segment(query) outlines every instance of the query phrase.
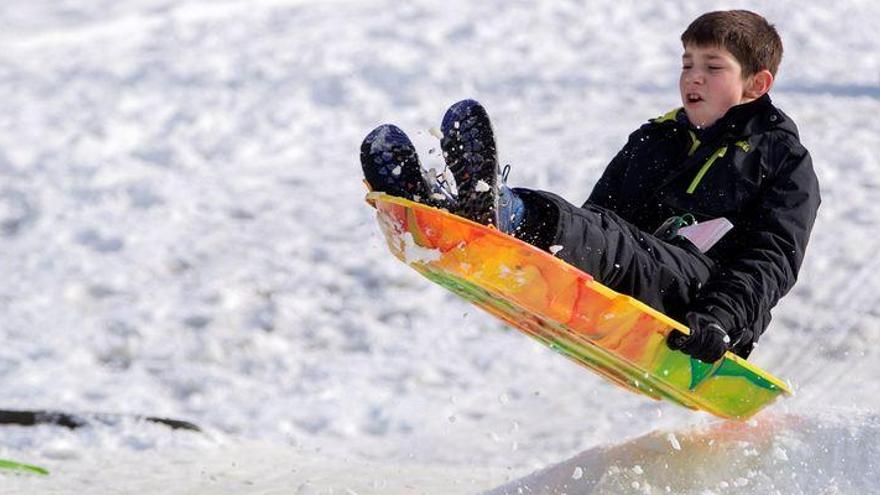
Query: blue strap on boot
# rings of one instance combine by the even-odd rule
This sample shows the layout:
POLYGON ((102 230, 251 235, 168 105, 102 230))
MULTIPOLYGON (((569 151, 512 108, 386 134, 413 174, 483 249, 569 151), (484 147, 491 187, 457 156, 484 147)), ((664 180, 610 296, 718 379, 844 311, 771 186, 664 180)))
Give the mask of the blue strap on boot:
POLYGON ((521 227, 525 214, 525 205, 521 198, 511 189, 506 184, 510 169, 510 164, 504 166, 502 173, 502 183, 499 188, 499 196, 498 227, 501 232, 512 235, 521 227))

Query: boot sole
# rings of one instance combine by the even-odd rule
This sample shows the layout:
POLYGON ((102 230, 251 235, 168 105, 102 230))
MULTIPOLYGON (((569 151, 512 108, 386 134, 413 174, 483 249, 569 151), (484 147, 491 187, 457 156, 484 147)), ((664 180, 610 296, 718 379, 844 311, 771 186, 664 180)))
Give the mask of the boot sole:
POLYGON ((371 131, 366 137, 361 145, 360 156, 364 176, 373 191, 380 191, 390 195, 413 200, 422 192, 420 186, 423 179, 421 175, 421 168, 415 147, 406 134, 399 128, 390 124, 384 124, 371 131))
POLYGON ((498 182, 499 168, 497 160, 497 152, 491 122, 484 107, 473 100, 464 100, 455 104, 446 112, 441 127, 442 133, 441 146, 446 162, 456 179, 458 192, 458 214, 479 223, 498 227, 498 182))

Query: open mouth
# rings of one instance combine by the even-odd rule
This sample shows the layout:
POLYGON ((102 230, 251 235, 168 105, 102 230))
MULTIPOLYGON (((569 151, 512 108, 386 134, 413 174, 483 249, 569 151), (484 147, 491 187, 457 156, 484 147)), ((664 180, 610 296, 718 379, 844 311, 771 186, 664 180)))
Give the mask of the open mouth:
POLYGON ((693 93, 690 93, 686 94, 686 101, 689 103, 696 103, 702 101, 703 101, 703 99, 699 94, 693 93))

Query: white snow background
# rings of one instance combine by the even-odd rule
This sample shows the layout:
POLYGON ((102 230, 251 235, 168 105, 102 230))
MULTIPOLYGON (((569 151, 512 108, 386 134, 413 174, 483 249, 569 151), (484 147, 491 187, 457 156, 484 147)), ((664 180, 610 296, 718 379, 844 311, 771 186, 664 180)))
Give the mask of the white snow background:
POLYGON ((880 442, 880 239, 880 34, 880 4, 872 0, 823 2, 419 1, 10 0, 0 4, 0 407, 165 416, 197 422, 207 433, 179 432, 137 421, 79 429, 0 426, 0 457, 46 466, 50 477, 0 473, 0 493, 336 493, 718 493, 868 493, 878 491, 880 442), (787 49, 772 97, 797 122, 821 180, 823 202, 799 283, 780 306, 752 361, 790 382, 797 393, 746 424, 730 423, 624 392, 503 325, 416 274, 389 254, 364 196, 358 157, 360 141, 375 125, 391 121, 411 133, 426 166, 441 167, 432 134, 448 104, 470 96, 484 102, 494 120, 502 163, 512 163, 511 185, 549 189, 579 204, 632 129, 678 105, 679 33, 704 10, 735 7, 755 8, 777 25, 787 49))

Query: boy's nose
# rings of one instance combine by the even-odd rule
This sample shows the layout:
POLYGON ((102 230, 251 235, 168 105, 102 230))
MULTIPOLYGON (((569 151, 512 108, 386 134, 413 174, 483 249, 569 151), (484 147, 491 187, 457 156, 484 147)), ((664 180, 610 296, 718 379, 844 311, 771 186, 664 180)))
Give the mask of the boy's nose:
POLYGON ((699 71, 692 71, 687 74, 686 79, 687 82, 700 84, 704 82, 704 75, 699 71))

